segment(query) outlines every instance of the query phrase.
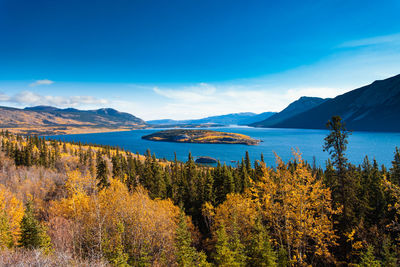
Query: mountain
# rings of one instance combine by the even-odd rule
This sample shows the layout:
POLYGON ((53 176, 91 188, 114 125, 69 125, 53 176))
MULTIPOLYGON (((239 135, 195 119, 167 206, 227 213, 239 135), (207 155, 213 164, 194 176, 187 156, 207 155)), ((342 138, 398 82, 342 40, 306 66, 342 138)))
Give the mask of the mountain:
POLYGON ((256 114, 253 116, 246 118, 243 119, 238 122, 238 125, 249 125, 253 123, 265 120, 271 117, 272 116, 276 115, 276 112, 263 112, 265 113, 256 114))
POLYGON ((162 119, 158 120, 153 120, 145 121, 149 124, 156 125, 170 125, 183 124, 184 122, 184 121, 168 119, 162 119))
POLYGON ((258 127, 271 127, 276 124, 281 122, 295 115, 299 114, 315 107, 323 103, 329 99, 325 99, 317 97, 306 97, 304 96, 293 102, 282 111, 271 116, 264 120, 257 121, 249 125, 251 126, 258 127))
POLYGON ((263 120, 275 114, 274 112, 266 112, 259 114, 248 112, 244 112, 242 113, 235 113, 223 115, 213 116, 200 119, 188 120, 172 120, 168 119, 147 121, 147 123, 151 124, 166 125, 189 124, 207 124, 230 125, 247 125, 257 121, 263 120))
POLYGON ((0 124, 2 128, 6 128, 19 133, 54 134, 74 133, 95 132, 113 130, 126 130, 144 127, 146 124, 143 120, 128 113, 120 112, 114 109, 108 108, 93 110, 80 110, 72 108, 61 109, 48 106, 37 106, 23 109, 12 108, 8 107, 0 107, 0 124))
POLYGON ((283 128, 300 128, 325 129, 326 122, 334 115, 338 115, 342 117, 346 123, 347 128, 351 130, 368 131, 400 131, 400 75, 398 75, 387 79, 376 81, 369 85, 359 88, 338 96, 323 103, 309 110, 280 122, 273 125, 272 127, 283 128))

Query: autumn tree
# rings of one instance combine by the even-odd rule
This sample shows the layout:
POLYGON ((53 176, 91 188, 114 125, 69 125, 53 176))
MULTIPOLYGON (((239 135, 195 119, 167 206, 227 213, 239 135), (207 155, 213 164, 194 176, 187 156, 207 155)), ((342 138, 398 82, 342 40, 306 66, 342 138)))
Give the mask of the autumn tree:
POLYGON ((10 248, 16 245, 21 233, 21 221, 24 215, 24 210, 22 202, 12 193, 8 190, 2 185, 0 185, 0 248, 10 248))
POLYGON ((329 248, 336 245, 336 236, 333 229, 333 222, 331 216, 336 212, 332 209, 331 202, 331 195, 330 190, 323 185, 321 180, 317 180, 310 170, 305 164, 298 153, 294 153, 294 159, 296 162, 294 169, 277 158, 278 165, 276 170, 264 168, 264 175, 259 182, 255 182, 251 189, 253 198, 262 213, 262 218, 271 230, 271 236, 280 247, 286 250, 289 259, 295 264, 302 265, 306 262, 310 264, 315 264, 319 261, 324 262, 333 262, 333 257, 329 248))

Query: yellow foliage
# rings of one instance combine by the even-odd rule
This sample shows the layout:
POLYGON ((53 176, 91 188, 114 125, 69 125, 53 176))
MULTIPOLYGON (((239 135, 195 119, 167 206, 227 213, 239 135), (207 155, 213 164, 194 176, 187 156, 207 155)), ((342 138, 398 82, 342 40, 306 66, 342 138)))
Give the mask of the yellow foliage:
POLYGON ((234 228, 233 223, 236 223, 236 226, 239 232, 239 236, 240 236, 242 240, 248 240, 251 236, 251 231, 254 227, 258 216, 258 212, 254 203, 250 198, 246 198, 239 194, 229 194, 225 202, 224 202, 215 209, 214 224, 214 233, 223 224, 228 234, 233 234, 234 228))
POLYGON ((278 166, 276 170, 268 169, 264 167, 264 175, 260 181, 253 184, 251 191, 256 204, 262 212, 264 219, 269 225, 270 229, 273 229, 273 237, 277 243, 284 244, 292 261, 300 265, 304 264, 303 260, 306 254, 311 254, 329 259, 331 255, 328 248, 335 245, 337 237, 334 232, 333 227, 332 214, 336 213, 331 206, 331 191, 323 186, 322 181, 316 179, 304 163, 299 154, 293 153, 296 164, 294 168, 290 169, 288 165, 283 163, 279 157, 277 157, 278 166))
MULTIPOLYGON (((19 238, 20 234, 20 224, 22 219, 24 215, 24 209, 22 201, 18 199, 9 191, 2 185, 0 185, 0 212, 5 215, 11 237, 12 244, 16 244, 19 238)), ((8 244, 0 244, 0 247, 3 248, 8 244)), ((0 233, 2 235, 5 233, 0 233)))
POLYGON ((170 263, 174 262, 174 245, 179 209, 169 200, 152 200, 144 189, 139 187, 135 192, 130 193, 125 185, 118 179, 111 179, 110 186, 103 189, 99 192, 87 190, 93 183, 93 178, 89 176, 82 176, 77 170, 68 174, 66 186, 69 193, 68 197, 52 203, 51 212, 52 216, 59 216, 73 222, 75 251, 82 251, 82 248, 94 250, 102 254, 102 244, 110 244, 111 240, 120 240, 121 231, 117 229, 122 226, 124 230, 122 242, 129 243, 130 251, 126 252, 133 257, 138 257, 146 250, 153 260, 158 261, 164 260, 170 263))

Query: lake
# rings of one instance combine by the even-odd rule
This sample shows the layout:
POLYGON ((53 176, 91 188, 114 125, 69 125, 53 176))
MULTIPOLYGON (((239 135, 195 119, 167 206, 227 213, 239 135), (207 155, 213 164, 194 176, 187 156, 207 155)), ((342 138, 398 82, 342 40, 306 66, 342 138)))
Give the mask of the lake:
MULTIPOLYGON (((292 157, 291 152, 292 149, 299 149, 304 159, 311 163, 315 155, 317 165, 324 165, 329 156, 327 152, 323 152, 322 147, 326 136, 329 132, 325 130, 295 129, 278 129, 262 128, 240 127, 222 127, 220 128, 212 128, 212 130, 240 133, 264 141, 256 146, 225 144, 198 144, 161 142, 149 141, 141 139, 142 136, 161 130, 157 129, 133 130, 134 131, 87 134, 49 136, 50 138, 68 141, 80 141, 84 143, 103 144, 117 146, 133 152, 138 152, 143 155, 148 148, 159 158, 173 159, 175 151, 178 159, 185 162, 190 151, 194 157, 201 156, 209 156, 217 159, 230 165, 236 165, 235 161, 241 160, 244 155, 247 150, 252 160, 259 159, 262 152, 267 166, 275 166, 275 159, 274 152, 278 154, 285 162, 292 157)), ((396 146, 400 147, 400 133, 364 132, 353 132, 349 139, 348 149, 346 154, 352 164, 361 164, 366 154, 371 159, 376 158, 379 164, 384 164, 388 167, 391 166, 396 146)))

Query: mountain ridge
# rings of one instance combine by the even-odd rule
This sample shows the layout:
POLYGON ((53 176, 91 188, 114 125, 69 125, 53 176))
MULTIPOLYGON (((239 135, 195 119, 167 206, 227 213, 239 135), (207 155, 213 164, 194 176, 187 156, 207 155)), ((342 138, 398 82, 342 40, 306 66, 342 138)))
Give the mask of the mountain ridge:
POLYGON ((312 108, 328 100, 328 98, 311 97, 303 96, 297 100, 289 104, 286 108, 281 111, 262 121, 256 122, 249 125, 255 127, 268 127, 272 126, 289 118, 297 114, 299 114, 312 108))
POLYGON ((325 129, 325 124, 332 116, 336 115, 341 116, 350 130, 365 131, 399 132, 400 128, 399 118, 400 114, 400 74, 389 78, 375 81, 368 85, 363 86, 333 98, 309 110, 291 117, 283 121, 270 126, 274 128, 294 128, 317 129, 325 129))
POLYGON ((0 124, 2 128, 11 130, 11 131, 24 134, 58 134, 81 133, 128 130, 142 128, 147 125, 145 121, 128 113, 118 111, 114 109, 108 108, 93 110, 80 110, 72 108, 62 109, 50 106, 35 106, 22 109, 7 107, 0 107, 0 124))

